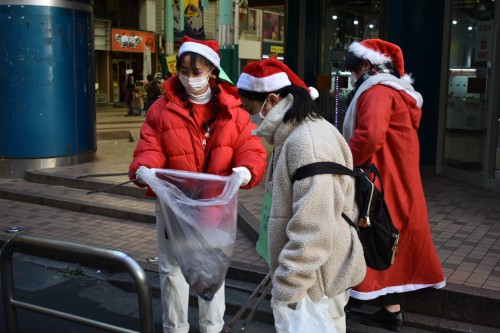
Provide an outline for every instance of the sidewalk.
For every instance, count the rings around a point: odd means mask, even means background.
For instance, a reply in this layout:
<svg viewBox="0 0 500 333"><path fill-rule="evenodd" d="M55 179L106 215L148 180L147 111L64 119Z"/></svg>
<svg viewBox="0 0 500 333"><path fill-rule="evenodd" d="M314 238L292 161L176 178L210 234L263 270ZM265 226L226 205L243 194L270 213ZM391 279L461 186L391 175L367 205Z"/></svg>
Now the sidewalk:
<svg viewBox="0 0 500 333"><path fill-rule="evenodd" d="M14 234L6 232L9 227L19 226L24 228L23 234L91 245L119 250L129 254L147 270L157 271L156 264L149 261L156 255L156 239L154 221L154 200L142 198L136 185L125 185L123 190L131 192L132 196L119 196L108 193L87 194L83 191L64 184L74 183L78 176L90 174L127 172L136 143L140 126L145 117L124 117L125 111L103 109L98 111L98 147L95 161L73 166L32 171L28 180L0 179L0 190L6 191L0 195L0 240L4 241ZM472 306L471 299L465 299L463 295L468 295L474 298L482 308L476 317L488 317L488 325L499 327L498 310L500 306L500 194L457 182L443 177L423 177L423 183L428 205L430 224L435 245L447 279L447 290L453 295L437 302L459 302L466 307ZM252 190L240 190L241 218L246 220L246 229L239 229L231 266L262 274L268 271L266 263L255 251L255 238L257 234L264 188L262 184ZM128 180L126 176L88 179L104 186L110 183L118 183ZM113 209L117 217L96 215Z"/></svg>

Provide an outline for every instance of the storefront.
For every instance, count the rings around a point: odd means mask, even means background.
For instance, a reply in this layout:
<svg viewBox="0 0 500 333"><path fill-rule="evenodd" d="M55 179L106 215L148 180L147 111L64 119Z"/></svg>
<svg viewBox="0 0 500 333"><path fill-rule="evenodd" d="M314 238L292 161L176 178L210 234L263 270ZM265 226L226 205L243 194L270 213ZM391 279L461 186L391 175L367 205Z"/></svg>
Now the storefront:
<svg viewBox="0 0 500 333"><path fill-rule="evenodd" d="M296 23L286 25L287 63L304 77L308 84L314 84L320 88L320 104L326 118L341 128L343 116L346 109L345 100L350 87L347 78L349 74L343 67L347 47L352 41L370 38L381 38L400 45L404 53L406 70L414 75L414 87L424 96L423 114L419 132L421 147L421 169L423 173L444 175L471 184L500 191L500 93L500 50L500 36L497 21L499 9L492 0L446 0L442 2L427 0L404 2L395 0L363 1L324 0L312 1L290 1L288 2L287 21ZM317 49L315 59L306 50Z"/></svg>
<svg viewBox="0 0 500 333"><path fill-rule="evenodd" d="M132 74L136 82L145 80L149 74L155 75L156 71L156 34L152 32L113 28L111 31L111 45L112 71L111 75L112 83L112 103L123 101L125 95L127 75Z"/></svg>

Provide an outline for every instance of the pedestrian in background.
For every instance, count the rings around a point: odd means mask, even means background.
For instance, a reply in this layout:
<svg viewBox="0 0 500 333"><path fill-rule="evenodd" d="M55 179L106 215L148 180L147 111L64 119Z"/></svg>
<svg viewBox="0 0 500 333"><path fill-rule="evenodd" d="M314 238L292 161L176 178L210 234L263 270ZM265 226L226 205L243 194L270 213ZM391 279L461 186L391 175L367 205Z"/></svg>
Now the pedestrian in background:
<svg viewBox="0 0 500 333"><path fill-rule="evenodd" d="M135 90L135 84L134 75L132 74L128 74L126 78L126 82L125 87L126 91L125 92L124 102L125 102L128 108L128 113L124 116L134 116L135 114L133 109L132 102L134 98Z"/></svg>
<svg viewBox="0 0 500 333"><path fill-rule="evenodd" d="M365 324L400 332L404 319L402 307L405 293L427 287L441 288L445 286L445 278L433 242L428 220L427 208L422 185L420 171L418 129L422 112L421 108L423 101L422 96L412 87L413 79L405 73L403 55L399 46L379 39L369 39L359 42L354 42L349 46L345 64L346 69L351 71L351 81L354 88L348 96L349 104L343 127L343 134L350 146L355 166L375 163L382 177L386 201L394 224L400 232L398 251L394 264L388 270L378 271L368 268L366 278L350 292L354 299L367 300L378 298L382 307L379 311L362 319Z"/></svg>
<svg viewBox="0 0 500 333"><path fill-rule="evenodd" d="M247 189L257 185L263 178L265 170L267 153L260 138L251 135L251 131L255 128L246 111L242 109L235 86L219 79L220 66L219 45L215 40L196 40L185 36L179 50L177 65L178 74L163 82L165 94L150 107L140 133L140 140L137 145L130 168L130 172L136 172L139 167L164 168L221 175L226 176L236 171L243 174L244 182L242 188ZM189 287L172 252L165 226L168 222L156 206L157 241L164 333L189 333L188 315ZM200 333L217 333L223 330L225 306L224 283L209 302L198 297ZM149 188L147 194L154 195ZM146 186L139 182L135 183L140 186Z"/></svg>
<svg viewBox="0 0 500 333"><path fill-rule="evenodd" d="M143 96L141 92L141 87L137 86L134 88L134 92L133 97L131 104L131 107L135 116L139 116L144 109L144 100Z"/></svg>
<svg viewBox="0 0 500 333"><path fill-rule="evenodd" d="M353 219L357 218L358 212L354 197L354 179L349 176L322 174L291 182L296 170L300 167L314 162L327 161L337 162L349 168L353 167L352 155L346 142L334 126L319 115L319 106L312 100L319 96L316 89L307 87L304 82L283 63L272 58L248 64L244 69L237 83L238 91L244 107L251 114L261 118L259 127L253 134L264 138L275 147L267 176L272 196L272 202L268 226L269 263L273 287L272 300L292 306L307 296L315 303L325 295L328 297L330 314L338 332L346 332L346 320L344 308L348 301L349 288L361 282L365 275L366 268L362 247L356 232L342 217L343 212Z"/></svg>
<svg viewBox="0 0 500 333"><path fill-rule="evenodd" d="M162 95L162 85L159 79L155 78L146 86L147 102L146 112L148 110L149 110L150 106Z"/></svg>
<svg viewBox="0 0 500 333"><path fill-rule="evenodd" d="M143 87L146 93L145 108L146 111L148 109L150 105L149 102L148 93L148 89L152 86L154 78L155 78L153 74L148 74L146 78L147 78L145 82L144 83Z"/></svg>

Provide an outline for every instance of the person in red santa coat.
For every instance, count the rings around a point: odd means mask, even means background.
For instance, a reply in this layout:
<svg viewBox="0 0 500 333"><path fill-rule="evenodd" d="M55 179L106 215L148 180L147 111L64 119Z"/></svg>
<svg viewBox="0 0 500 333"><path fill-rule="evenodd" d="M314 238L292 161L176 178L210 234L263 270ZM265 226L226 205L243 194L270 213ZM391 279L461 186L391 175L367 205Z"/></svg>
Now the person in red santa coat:
<svg viewBox="0 0 500 333"><path fill-rule="evenodd" d="M173 76L163 83L165 94L152 104L140 132L140 139L134 152L130 172L135 173L140 167L157 168L165 168L226 176L234 172L241 172L244 181L241 188L246 189L259 184L265 174L267 153L260 138L250 134L256 127L251 121L247 112L243 109L235 86L219 78L220 68L219 43L214 40L196 40L185 36L178 55L177 67L178 75ZM189 332L188 313L189 286L180 270L175 257L172 253L170 241L165 231L166 219L157 209L156 214L159 267L163 313L163 328L165 333L185 333ZM210 300L198 299L200 315L199 324L201 333L217 333L222 330L224 323L225 300L224 283ZM155 195L148 187L147 195ZM136 184L140 186L147 186L138 180Z"/></svg>
<svg viewBox="0 0 500 333"><path fill-rule="evenodd" d="M404 320L401 305L405 293L427 287L444 288L446 281L433 242L428 221L428 214L419 170L419 141L417 132L422 114L422 97L412 86L413 81L409 74L405 74L403 54L399 46L379 39L368 39L360 42L354 42L349 46L345 63L346 67L351 73L351 82L354 88L347 99L349 103L343 126L343 134L351 149L355 165L368 165L374 162L381 174L385 193L385 197L393 222L400 233L398 252L393 265L388 270L378 271L368 268L366 276L362 283L351 290L350 297L361 300L379 299L382 306L380 310L363 318L363 323L395 331L400 331Z"/></svg>

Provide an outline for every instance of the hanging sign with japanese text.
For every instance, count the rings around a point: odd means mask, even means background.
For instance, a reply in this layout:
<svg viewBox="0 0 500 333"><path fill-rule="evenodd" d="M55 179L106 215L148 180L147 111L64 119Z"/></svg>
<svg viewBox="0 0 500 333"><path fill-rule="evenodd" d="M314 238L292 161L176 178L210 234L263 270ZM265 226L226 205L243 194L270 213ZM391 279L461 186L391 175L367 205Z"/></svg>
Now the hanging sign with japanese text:
<svg viewBox="0 0 500 333"><path fill-rule="evenodd" d="M113 28L112 31L112 39L111 43L112 47L112 51L129 52L134 52L143 53L145 45L149 46L151 53L155 53L155 33L151 32L132 30Z"/></svg>

